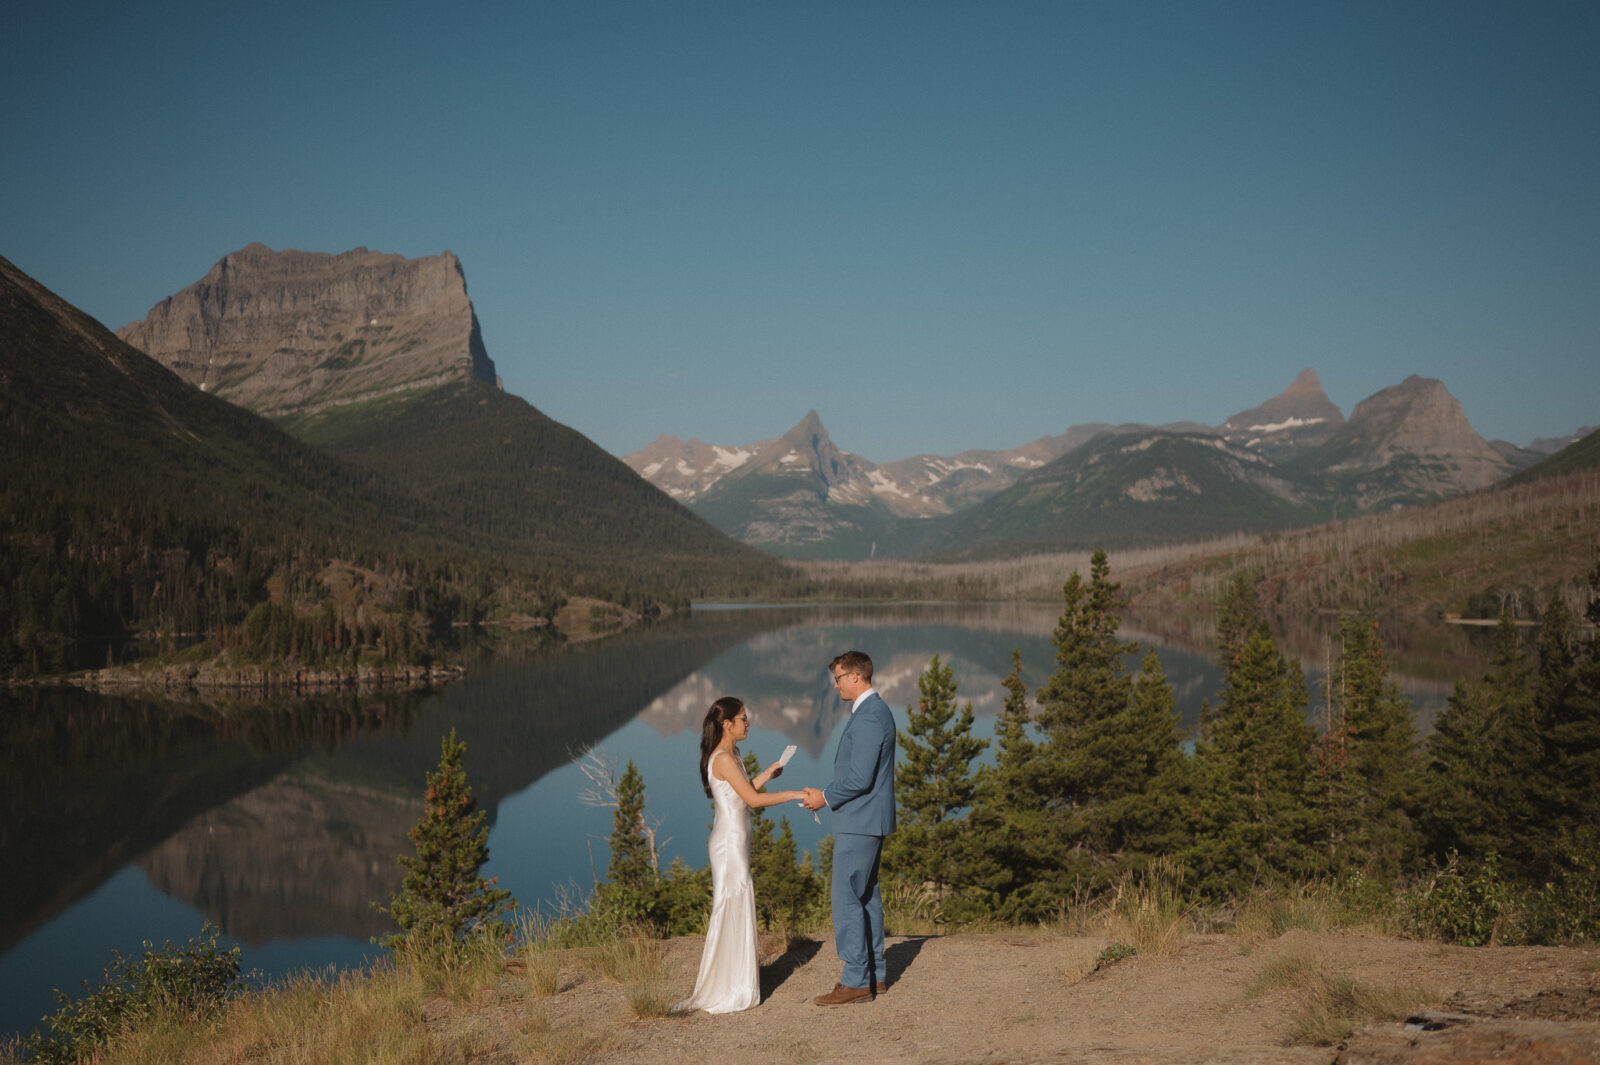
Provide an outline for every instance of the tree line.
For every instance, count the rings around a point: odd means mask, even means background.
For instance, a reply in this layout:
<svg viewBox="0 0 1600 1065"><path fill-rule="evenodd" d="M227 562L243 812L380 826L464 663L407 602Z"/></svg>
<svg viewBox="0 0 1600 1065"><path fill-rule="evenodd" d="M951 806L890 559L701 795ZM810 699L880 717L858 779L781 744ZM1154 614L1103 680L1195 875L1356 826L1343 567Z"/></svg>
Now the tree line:
<svg viewBox="0 0 1600 1065"><path fill-rule="evenodd" d="M1376 621L1347 615L1317 708L1299 660L1284 656L1259 610L1255 585L1239 574L1221 597L1218 626L1222 687L1204 705L1196 735L1181 728L1172 688L1154 651L1120 637L1120 590L1102 550L1093 554L1087 579L1075 570L1063 587L1063 610L1054 633L1056 670L1030 698L1015 651L992 741L974 736L971 703L958 707L954 672L935 656L901 730L896 785L900 824L885 846L883 881L931 898L947 923L1046 921L1161 865L1181 870L1181 892L1194 905L1225 909L1256 893L1320 881L1371 905L1398 906L1417 930L1462 942L1505 941L1559 942L1600 937L1600 639L1556 597L1544 608L1537 641L1531 648L1508 616L1497 626L1485 675L1459 682L1426 738L1418 735L1408 701L1392 678ZM674 934L694 931L710 907L705 870L658 869L644 833L644 783L630 763L616 812L607 882L598 887L591 920L634 922ZM797 857L786 819L777 830L758 814L751 858L765 921L790 926L823 898L829 852ZM1599 564L1589 574L1588 624L1600 623Z"/></svg>

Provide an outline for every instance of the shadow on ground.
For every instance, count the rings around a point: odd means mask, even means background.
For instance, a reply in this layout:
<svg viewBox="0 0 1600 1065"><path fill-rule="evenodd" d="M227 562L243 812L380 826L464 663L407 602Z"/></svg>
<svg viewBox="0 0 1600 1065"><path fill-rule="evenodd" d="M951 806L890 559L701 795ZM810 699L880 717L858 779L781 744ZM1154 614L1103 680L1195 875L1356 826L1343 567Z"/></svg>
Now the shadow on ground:
<svg viewBox="0 0 1600 1065"><path fill-rule="evenodd" d="M788 978L811 961L821 949L820 941L807 938L795 937L788 942L786 950L776 960L762 967L760 973L763 1000L785 983Z"/></svg>

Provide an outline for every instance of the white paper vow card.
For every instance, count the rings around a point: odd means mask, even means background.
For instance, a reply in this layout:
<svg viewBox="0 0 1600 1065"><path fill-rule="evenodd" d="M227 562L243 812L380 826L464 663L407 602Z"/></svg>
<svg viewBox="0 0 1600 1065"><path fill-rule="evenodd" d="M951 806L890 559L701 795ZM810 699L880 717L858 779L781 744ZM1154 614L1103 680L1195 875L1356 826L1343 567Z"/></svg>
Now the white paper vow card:
<svg viewBox="0 0 1600 1065"><path fill-rule="evenodd" d="M797 749L796 745L787 745L776 764L779 766L786 766L790 759L795 754Z"/></svg>

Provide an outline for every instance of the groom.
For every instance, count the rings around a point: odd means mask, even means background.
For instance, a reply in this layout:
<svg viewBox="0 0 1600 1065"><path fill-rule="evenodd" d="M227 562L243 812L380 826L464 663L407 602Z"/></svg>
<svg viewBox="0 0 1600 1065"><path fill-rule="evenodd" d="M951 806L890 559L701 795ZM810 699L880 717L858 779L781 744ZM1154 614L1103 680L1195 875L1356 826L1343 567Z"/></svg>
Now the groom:
<svg viewBox="0 0 1600 1065"><path fill-rule="evenodd" d="M834 782L821 791L807 787L802 805L814 811L828 805L833 814L832 909L836 949L843 966L843 976L832 992L814 999L820 1005L836 1005L867 1001L887 990L882 899L877 878L884 839L895 828L894 769L897 729L890 709L872 686L873 667L869 655L850 650L834 659L829 668L840 698L851 704L851 718L841 734L836 755Z"/></svg>

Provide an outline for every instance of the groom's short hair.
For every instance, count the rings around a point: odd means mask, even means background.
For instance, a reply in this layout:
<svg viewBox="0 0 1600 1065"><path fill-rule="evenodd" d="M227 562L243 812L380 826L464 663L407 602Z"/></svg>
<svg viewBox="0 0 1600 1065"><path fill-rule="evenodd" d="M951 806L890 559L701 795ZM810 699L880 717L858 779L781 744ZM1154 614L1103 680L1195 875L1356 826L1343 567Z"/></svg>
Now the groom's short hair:
<svg viewBox="0 0 1600 1065"><path fill-rule="evenodd" d="M841 670L858 674L861 680L870 684L873 674L873 667L872 660L866 653L852 650L839 655L830 663L830 669L836 672Z"/></svg>

